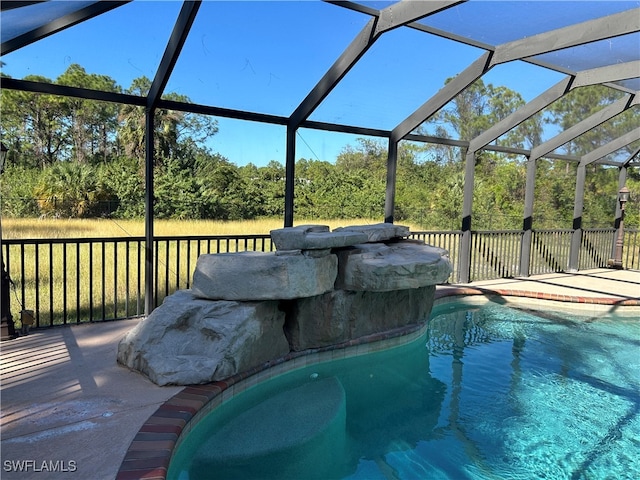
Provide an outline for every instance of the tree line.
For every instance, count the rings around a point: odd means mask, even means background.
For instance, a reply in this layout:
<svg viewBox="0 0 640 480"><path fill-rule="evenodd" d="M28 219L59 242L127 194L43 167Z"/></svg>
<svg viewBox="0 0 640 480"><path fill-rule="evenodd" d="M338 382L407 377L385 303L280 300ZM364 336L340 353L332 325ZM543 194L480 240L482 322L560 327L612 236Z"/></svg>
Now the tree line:
<svg viewBox="0 0 640 480"><path fill-rule="evenodd" d="M134 218L144 216L144 141L145 113L142 107L2 89L2 142L9 147L9 159L1 180L2 214L15 217L40 216L75 218L106 216ZM236 220L283 216L285 165L275 160L264 166L238 165L206 146L218 131L218 122L212 117L158 108L155 115L154 213L157 218ZM295 212L296 218L383 218L387 152L386 141L363 137L350 145L345 145L336 159L298 159L296 163ZM460 229L464 179L464 151L457 148L413 142L401 142L399 152L395 220L415 223L426 229ZM477 156L473 224L474 229L514 229L522 226L526 172L525 158L486 150ZM523 105L524 101L515 91L477 81L436 115L420 126L416 133L470 140ZM620 97L621 93L606 87L581 87L567 95L544 111L497 140L495 144L529 148L540 143L546 127L566 129ZM574 162L538 160L534 228L568 228L572 227L576 166ZM618 169L591 164L587 175L583 227L611 227L616 203ZM33 75L24 79L145 96L152 83L147 77L136 78L126 90L108 76L87 73L81 65L73 64L56 81ZM562 147L567 155L580 155L626 132L639 122L636 112L630 110ZM626 216L627 225L639 225L638 201L633 195ZM639 192L640 174L630 168L628 184L633 194ZM188 97L171 92L164 98L188 103ZM621 155L631 154L633 145Z"/></svg>

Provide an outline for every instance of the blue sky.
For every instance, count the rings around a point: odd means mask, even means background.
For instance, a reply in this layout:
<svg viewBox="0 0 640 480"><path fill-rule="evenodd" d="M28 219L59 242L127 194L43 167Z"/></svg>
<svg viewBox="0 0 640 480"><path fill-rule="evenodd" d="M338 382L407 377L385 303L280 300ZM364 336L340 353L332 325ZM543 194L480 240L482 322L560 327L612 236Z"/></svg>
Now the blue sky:
<svg viewBox="0 0 640 480"><path fill-rule="evenodd" d="M187 95L193 102L284 116L292 112L365 25L368 16L316 1L267 2L227 2L205 1L165 91ZM440 89L446 79L462 70L485 51L407 29L399 29L383 35L309 119L390 130ZM55 80L73 63L81 64L89 73L106 74L126 89L135 78L144 75L153 79L182 2L136 1L4 56L3 72L15 78L37 73ZM284 163L286 128L219 118L219 132L210 142L211 147L239 166L249 162L262 166L272 160ZM563 78L561 74L520 62L495 67L483 79L487 82L517 90L527 102ZM354 145L357 136L319 132L306 129L299 132L296 157L333 161L346 145Z"/></svg>

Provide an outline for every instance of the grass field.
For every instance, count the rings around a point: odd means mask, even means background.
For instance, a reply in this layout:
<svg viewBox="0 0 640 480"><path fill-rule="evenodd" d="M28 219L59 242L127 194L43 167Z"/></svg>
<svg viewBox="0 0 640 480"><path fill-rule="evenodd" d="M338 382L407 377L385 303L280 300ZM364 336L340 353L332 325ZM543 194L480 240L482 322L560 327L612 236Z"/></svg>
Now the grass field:
<svg viewBox="0 0 640 480"><path fill-rule="evenodd" d="M2 223L2 239L68 238L88 238L141 236L145 234L143 220L85 219L46 219L29 218L25 219L11 218L3 218ZM283 228L283 220L279 218L267 219L236 221L192 220L155 220L154 225L154 235L159 236L268 234L270 230ZM295 225L311 224L326 225L332 229L341 226L378 223L383 220L367 219L339 220L326 220L320 219L306 220L296 220ZM413 225L404 223L413 229Z"/></svg>

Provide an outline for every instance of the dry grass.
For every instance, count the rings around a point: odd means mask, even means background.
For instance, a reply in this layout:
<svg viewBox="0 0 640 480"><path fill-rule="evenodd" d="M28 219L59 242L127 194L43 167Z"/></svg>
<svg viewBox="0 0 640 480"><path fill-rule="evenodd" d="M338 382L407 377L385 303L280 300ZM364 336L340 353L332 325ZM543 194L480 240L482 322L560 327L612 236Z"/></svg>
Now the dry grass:
<svg viewBox="0 0 640 480"><path fill-rule="evenodd" d="M26 219L8 218L2 220L2 238L7 239L68 238L88 238L144 236L144 222L140 220L86 219L40 219L30 218ZM284 220L277 218L239 221L191 220L155 220L154 225L154 235L159 236L243 235L256 234L267 234L274 229L282 228ZM380 220L369 219L335 220L318 219L308 220L296 220L295 225L310 224L328 225L331 229L342 226L379 223Z"/></svg>

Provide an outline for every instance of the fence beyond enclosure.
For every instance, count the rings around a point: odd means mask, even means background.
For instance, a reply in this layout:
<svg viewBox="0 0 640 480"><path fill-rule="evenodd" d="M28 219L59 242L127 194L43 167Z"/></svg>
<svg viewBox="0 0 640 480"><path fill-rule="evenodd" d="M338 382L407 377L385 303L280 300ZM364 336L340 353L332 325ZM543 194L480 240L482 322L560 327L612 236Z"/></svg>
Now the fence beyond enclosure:
<svg viewBox="0 0 640 480"><path fill-rule="evenodd" d="M143 315L145 302L145 237L120 237L114 238L7 240L2 243L3 257L7 271L14 282L11 294L11 312L17 322L21 310L34 310L36 327L130 318ZM476 231L471 233L470 280L475 281L533 275L566 271L569 265L573 230L541 230L532 232L528 272L520 272L523 231ZM196 261L200 254L248 251L273 251L274 247L269 235L156 237L154 243L154 306L160 305L165 297L179 289L189 288ZM614 249L616 229L585 229L582 234L578 270L606 267ZM460 277L459 260L462 231L418 231L410 233L412 238L449 251L454 270L448 282L458 284ZM625 230L622 263L626 269L640 269L640 231L636 229Z"/></svg>

